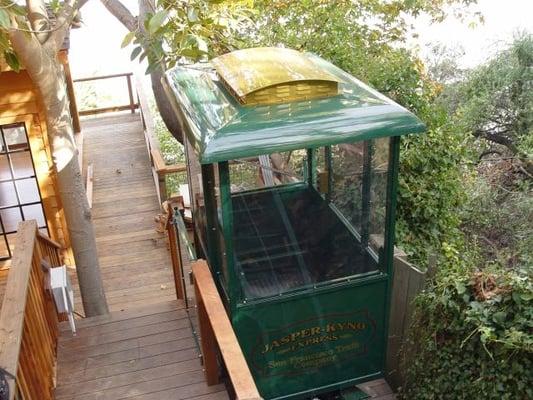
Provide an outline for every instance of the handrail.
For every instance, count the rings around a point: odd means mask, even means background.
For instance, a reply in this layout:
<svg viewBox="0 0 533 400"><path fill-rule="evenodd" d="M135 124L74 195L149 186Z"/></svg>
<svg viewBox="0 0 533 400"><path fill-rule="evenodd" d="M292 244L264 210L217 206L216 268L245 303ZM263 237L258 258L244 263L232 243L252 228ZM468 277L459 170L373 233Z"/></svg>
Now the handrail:
<svg viewBox="0 0 533 400"><path fill-rule="evenodd" d="M219 379L217 359L217 346L223 359L237 400L256 400L261 398L225 309L208 266L205 260L198 260L192 264L192 268L196 298L201 341L201 347L204 364L204 370L208 386L219 383Z"/></svg>
<svg viewBox="0 0 533 400"><path fill-rule="evenodd" d="M129 99L129 104L91 109L79 110L79 115L92 115L111 112L130 110L133 114L138 107L139 109L139 103L136 103L134 100L133 88L131 79L132 79L133 72L128 72L124 73L121 73L81 78L73 79L73 83L79 83L100 80L118 78L125 77L127 83Z"/></svg>
<svg viewBox="0 0 533 400"><path fill-rule="evenodd" d="M181 172L187 172L186 164L180 164L166 165L161 153L159 142L156 136L154 120L143 83L142 78L138 77L135 81L139 107L143 126L146 144L151 162L153 175L157 190L160 205L167 199L166 186L166 175Z"/></svg>
<svg viewBox="0 0 533 400"><path fill-rule="evenodd" d="M117 78L120 77L131 76L134 74L131 72L127 72L125 73L120 73L104 75L89 77L79 78L73 79L73 82L82 82L98 80L107 79Z"/></svg>
<svg viewBox="0 0 533 400"><path fill-rule="evenodd" d="M36 222L32 220L19 223L16 239L16 248L13 256L12 265L9 271L4 299L0 313L0 367L16 378L6 376L10 391L9 400L19 399L26 400L49 400L53 399L58 329L58 315L51 294L45 287L46 278L43 269L43 261L46 257L50 266L57 266L60 258L59 249L54 242L42 236L38 231Z"/></svg>

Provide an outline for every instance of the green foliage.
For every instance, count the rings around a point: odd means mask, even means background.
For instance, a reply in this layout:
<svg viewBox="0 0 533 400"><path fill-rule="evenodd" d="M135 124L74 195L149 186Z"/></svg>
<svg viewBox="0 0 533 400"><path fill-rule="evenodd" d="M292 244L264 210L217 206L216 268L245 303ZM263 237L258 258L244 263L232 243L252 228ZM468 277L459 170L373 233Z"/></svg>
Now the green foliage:
<svg viewBox="0 0 533 400"><path fill-rule="evenodd" d="M11 0L0 0L0 62L2 58L11 69L17 72L20 70L21 66L17 56L14 51L10 42L9 33L10 29L16 26L19 28L28 29L28 23L26 19L26 9Z"/></svg>
<svg viewBox="0 0 533 400"><path fill-rule="evenodd" d="M168 165L185 163L185 157L183 145L176 140L168 130L161 117L154 102L151 102L151 108L152 114L154 117L155 131L156 137L159 143L160 149L165 162ZM186 173L174 173L166 175L166 181L167 195L170 196L179 193L179 185L188 183Z"/></svg>
<svg viewBox="0 0 533 400"><path fill-rule="evenodd" d="M444 99L450 111L455 114L456 120L460 128L491 145L504 145L510 153L525 158L533 156L533 111L533 36L529 34L522 34L512 44L509 48L498 53L493 59L471 71L463 81L451 86L444 92Z"/></svg>
<svg viewBox="0 0 533 400"><path fill-rule="evenodd" d="M447 269L437 276L434 285L418 297L409 346L405 350L405 354L417 354L406 366L407 375L406 384L401 397L410 400L435 399L529 399L533 397L533 376L531 372L533 365L533 288L531 271L490 268L481 273L473 273L470 269L462 267L455 270Z"/></svg>
<svg viewBox="0 0 533 400"><path fill-rule="evenodd" d="M491 167L489 176L474 176L467 186L467 201L461 213L462 228L470 245L476 248L482 261L478 268L482 269L487 265L495 265L504 268L523 268L533 265L533 190L527 181L512 189L504 188L496 184L490 183L489 178L499 182L502 178L496 175L498 171L494 171L497 167ZM504 167L509 163L504 163Z"/></svg>
<svg viewBox="0 0 533 400"><path fill-rule="evenodd" d="M137 31L126 34L122 44L123 48L133 42L134 46L131 57L133 61L137 56L141 62L146 58L149 64L147 74L160 65L169 68L178 63L204 60L239 47L241 42L240 35L243 25L249 21L251 1L195 0L157 0L156 5L156 11L152 14L147 14L142 27Z"/></svg>

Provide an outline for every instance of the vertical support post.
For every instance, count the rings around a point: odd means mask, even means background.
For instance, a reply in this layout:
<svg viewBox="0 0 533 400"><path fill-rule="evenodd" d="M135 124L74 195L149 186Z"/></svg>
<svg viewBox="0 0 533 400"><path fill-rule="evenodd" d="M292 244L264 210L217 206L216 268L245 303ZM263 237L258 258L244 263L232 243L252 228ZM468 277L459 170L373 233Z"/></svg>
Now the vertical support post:
<svg viewBox="0 0 533 400"><path fill-rule="evenodd" d="M361 245L363 249L367 248L369 239L370 211L372 175L372 167L373 149L374 145L372 140L367 140L364 142L363 159L363 171L362 194L362 208L361 231Z"/></svg>
<svg viewBox="0 0 533 400"><path fill-rule="evenodd" d="M233 211L232 207L229 165L227 161L218 164L219 172L222 213L222 226L224 238L225 249L221 249L225 258L227 269L227 280L230 305L230 310L233 312L240 296L240 292L237 282L239 282L234 261L233 224Z"/></svg>
<svg viewBox="0 0 533 400"><path fill-rule="evenodd" d="M168 196L167 194L166 179L166 175L158 172L156 172L157 174L158 183L160 198L160 204L167 200Z"/></svg>
<svg viewBox="0 0 533 400"><path fill-rule="evenodd" d="M388 348L388 338L390 315L392 288L394 269L393 270L394 257L395 223L397 199L398 178L401 136L390 137L389 148L389 158L387 184L387 191L385 225L385 233L383 255L384 261L383 265L387 276L387 283L385 307L385 318L383 340L384 351L383 354L382 365L385 366Z"/></svg>
<svg viewBox="0 0 533 400"><path fill-rule="evenodd" d="M309 186L316 186L317 179L316 150L317 149L307 149L307 160L308 180Z"/></svg>
<svg viewBox="0 0 533 400"><path fill-rule="evenodd" d="M201 343L200 342L205 378L208 386L214 385L219 383L219 379L217 357L216 358L217 348L216 339L208 316L206 308L199 289L196 277L194 277L194 286L197 309Z"/></svg>
<svg viewBox="0 0 533 400"><path fill-rule="evenodd" d="M215 183L214 164L201 164L202 176L202 183L204 195L204 203L206 215L206 232L208 252L209 262L210 266L215 274L220 274L220 267L218 239L218 228L217 219L218 217L215 193Z"/></svg>
<svg viewBox="0 0 533 400"><path fill-rule="evenodd" d="M169 204L167 212L167 232L174 278L176 293L178 299L186 300L186 296L183 278L183 270L180 244L179 235L177 235L175 223L173 223L174 219L172 207Z"/></svg>
<svg viewBox="0 0 533 400"><path fill-rule="evenodd" d="M329 203L331 200L331 195L333 183L333 176L332 159L332 155L331 146L326 146L325 149L325 159L327 172L328 182L327 188L326 201Z"/></svg>
<svg viewBox="0 0 533 400"><path fill-rule="evenodd" d="M79 118L79 114L76 100L73 82L69 63L68 56L68 52L65 50L61 50L59 54L59 59L62 63L65 76L66 87L69 100L69 108L72 119L74 133L81 133L81 126Z"/></svg>
<svg viewBox="0 0 533 400"><path fill-rule="evenodd" d="M129 99L130 103L129 103L132 115L134 112L135 114L135 105L133 93L131 77L131 74L127 74L126 76L128 88Z"/></svg>

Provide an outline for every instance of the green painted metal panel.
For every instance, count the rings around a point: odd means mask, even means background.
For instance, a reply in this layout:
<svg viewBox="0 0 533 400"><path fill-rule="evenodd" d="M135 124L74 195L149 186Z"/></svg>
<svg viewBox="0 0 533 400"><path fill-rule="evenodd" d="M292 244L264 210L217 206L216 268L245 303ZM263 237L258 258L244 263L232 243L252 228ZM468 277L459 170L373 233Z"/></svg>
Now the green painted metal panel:
<svg viewBox="0 0 533 400"><path fill-rule="evenodd" d="M242 106L223 86L210 64L200 64L187 67L175 67L166 73L169 98L183 118L187 136L197 153L201 163L210 163L305 148L312 148L375 138L423 132L425 128L423 123L410 112L342 70L317 56L306 53L316 64L341 81L339 95L328 98L274 105Z"/></svg>
<svg viewBox="0 0 533 400"><path fill-rule="evenodd" d="M289 398L302 398L337 389L382 376L384 371L383 360L387 294L387 279L384 274L370 279L364 284L354 281L331 286L273 300L241 305L233 315L233 324L254 378L264 399Z"/></svg>

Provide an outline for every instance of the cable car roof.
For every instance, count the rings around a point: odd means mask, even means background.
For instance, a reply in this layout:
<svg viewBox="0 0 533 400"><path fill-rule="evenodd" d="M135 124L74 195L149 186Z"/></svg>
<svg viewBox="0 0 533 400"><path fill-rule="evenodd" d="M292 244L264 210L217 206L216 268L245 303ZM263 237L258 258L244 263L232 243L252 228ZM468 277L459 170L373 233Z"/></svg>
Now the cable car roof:
<svg viewBox="0 0 533 400"><path fill-rule="evenodd" d="M415 115L332 64L313 54L278 48L257 48L237 51L217 58L210 63L197 64L186 67L174 67L166 73L167 92L176 112L183 118L188 138L198 154L201 163L210 163L306 148L311 148L383 137L424 132L425 126Z"/></svg>

